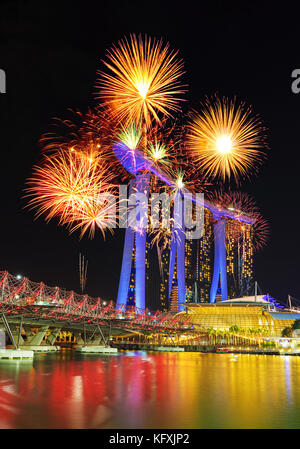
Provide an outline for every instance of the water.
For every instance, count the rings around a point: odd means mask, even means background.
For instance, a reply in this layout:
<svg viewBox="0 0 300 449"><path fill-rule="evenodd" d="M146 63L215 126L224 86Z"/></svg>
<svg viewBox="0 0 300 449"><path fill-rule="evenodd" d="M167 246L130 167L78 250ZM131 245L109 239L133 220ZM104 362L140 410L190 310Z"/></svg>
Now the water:
<svg viewBox="0 0 300 449"><path fill-rule="evenodd" d="M300 428L300 357L281 356L244 355L187 353L163 353L125 352L114 356L78 355L64 349L61 354L37 354L33 362L19 361L0 361L0 428L277 428Z"/></svg>

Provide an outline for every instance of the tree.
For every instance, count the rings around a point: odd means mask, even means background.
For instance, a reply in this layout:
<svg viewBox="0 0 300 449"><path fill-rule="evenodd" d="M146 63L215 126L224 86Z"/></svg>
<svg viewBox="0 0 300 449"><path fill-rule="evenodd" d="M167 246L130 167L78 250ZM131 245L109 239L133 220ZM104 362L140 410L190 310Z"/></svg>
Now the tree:
<svg viewBox="0 0 300 449"><path fill-rule="evenodd" d="M213 344L215 344L216 330L213 328L208 328L207 330L207 334L209 337L209 341L211 344L211 337L213 337L212 340L213 340Z"/></svg>
<svg viewBox="0 0 300 449"><path fill-rule="evenodd" d="M229 329L229 330L234 336L234 344L236 344L236 335L239 331L239 327L236 325L232 325Z"/></svg>

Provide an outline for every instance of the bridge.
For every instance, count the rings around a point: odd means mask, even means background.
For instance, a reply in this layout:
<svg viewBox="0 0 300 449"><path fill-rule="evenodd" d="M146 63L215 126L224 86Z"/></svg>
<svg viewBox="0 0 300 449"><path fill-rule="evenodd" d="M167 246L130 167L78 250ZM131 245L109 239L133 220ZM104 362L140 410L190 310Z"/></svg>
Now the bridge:
<svg viewBox="0 0 300 449"><path fill-rule="evenodd" d="M100 297L94 298L87 295L82 295L56 287L50 287L41 282L34 282L25 277L14 276L5 271L0 271L0 316L2 320L4 329L15 350L20 349L29 349L34 351L57 350L55 343L60 332L66 330L71 332L76 337L77 349L87 352L110 352L110 341L113 336L118 336L160 334L165 340L169 338L174 342L174 335L193 330L184 314L164 313L158 311L154 313L146 309L136 309L129 310L124 307L116 308L114 302L103 301Z"/></svg>

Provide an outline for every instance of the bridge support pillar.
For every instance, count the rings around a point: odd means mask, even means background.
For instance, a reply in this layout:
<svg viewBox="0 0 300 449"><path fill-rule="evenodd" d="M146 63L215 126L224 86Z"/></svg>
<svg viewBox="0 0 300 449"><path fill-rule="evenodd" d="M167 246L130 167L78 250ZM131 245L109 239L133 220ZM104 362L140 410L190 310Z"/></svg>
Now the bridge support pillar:
<svg viewBox="0 0 300 449"><path fill-rule="evenodd" d="M61 328L54 328L51 333L47 338L47 342L52 346L53 346L58 336L60 331L61 331Z"/></svg>
<svg viewBox="0 0 300 449"><path fill-rule="evenodd" d="M28 338L24 344L24 346L40 346L45 335L49 327L50 326L43 326L39 328L38 332L34 335L28 336Z"/></svg>
<svg viewBox="0 0 300 449"><path fill-rule="evenodd" d="M21 347L23 349L27 349L31 350L35 352L51 352L58 351L60 348L56 346L52 345L42 344L42 341L45 336L49 327L48 325L46 326L41 326L36 334L35 335L27 325L25 328L27 338L24 342Z"/></svg>
<svg viewBox="0 0 300 449"><path fill-rule="evenodd" d="M78 331L74 331L73 333L76 339L76 344L79 345L84 345L84 341L81 335L81 334L80 330L78 333Z"/></svg>
<svg viewBox="0 0 300 449"><path fill-rule="evenodd" d="M103 333L100 325L98 324L95 328L88 340L85 335L85 342L81 337L81 335L76 336L77 345L75 351L82 353L103 353L110 354L117 353L119 349L110 347L109 344L111 329L111 327L109 327L107 339L105 337Z"/></svg>
<svg viewBox="0 0 300 449"><path fill-rule="evenodd" d="M103 341L101 337L98 337L96 338L90 342L89 341L88 345L97 346L102 345L100 344L104 342Z"/></svg>

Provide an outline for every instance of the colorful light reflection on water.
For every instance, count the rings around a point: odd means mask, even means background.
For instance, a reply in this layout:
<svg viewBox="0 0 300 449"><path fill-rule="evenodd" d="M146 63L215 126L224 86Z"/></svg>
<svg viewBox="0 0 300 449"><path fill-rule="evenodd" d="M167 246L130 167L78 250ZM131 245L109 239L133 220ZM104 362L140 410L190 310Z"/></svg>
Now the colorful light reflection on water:
<svg viewBox="0 0 300 449"><path fill-rule="evenodd" d="M34 362L0 361L0 428L300 428L300 358L288 356L238 355L222 354L125 352L115 356L76 355L67 349L60 354L36 355Z"/></svg>

